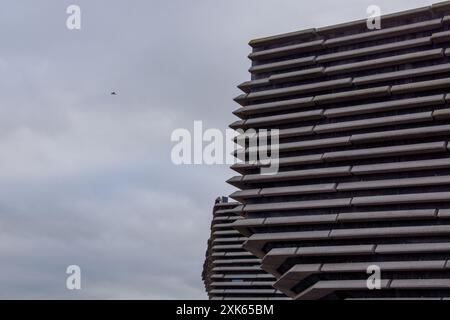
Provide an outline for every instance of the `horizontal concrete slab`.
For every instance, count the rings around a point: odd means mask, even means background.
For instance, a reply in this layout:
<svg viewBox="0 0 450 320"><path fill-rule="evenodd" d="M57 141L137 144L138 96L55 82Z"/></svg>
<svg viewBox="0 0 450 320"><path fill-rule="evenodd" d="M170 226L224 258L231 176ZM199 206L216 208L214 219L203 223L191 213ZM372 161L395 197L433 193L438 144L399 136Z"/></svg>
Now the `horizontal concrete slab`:
<svg viewBox="0 0 450 320"><path fill-rule="evenodd" d="M316 125L313 130L318 133L323 133L338 132L356 130L360 129L377 127L410 123L429 121L433 120L432 112L431 111L427 112L413 113L403 115L373 118L351 121L339 122L327 124L320 125Z"/></svg>
<svg viewBox="0 0 450 320"><path fill-rule="evenodd" d="M400 71L384 73L367 76L363 76L359 77L353 79L353 84L358 85L371 84L379 82L390 81L407 78L419 77L424 76L432 75L442 73L450 72L450 64L446 63L447 64L442 64L424 67L404 70Z"/></svg>
<svg viewBox="0 0 450 320"><path fill-rule="evenodd" d="M332 93L315 96L312 100L317 104L327 104L339 102L344 101L348 101L367 98L370 97L374 98L375 97L390 96L390 86L384 86L382 87L377 87L365 89L347 91L338 93Z"/></svg>
<svg viewBox="0 0 450 320"><path fill-rule="evenodd" d="M398 155L404 155L422 153L426 153L445 152L447 143L445 142L431 142L433 143L428 143L408 145L403 145L387 147L383 147L364 149L359 149L324 153L322 158L323 158L325 162L332 161L338 161L354 159L372 158L379 157L386 157Z"/></svg>
<svg viewBox="0 0 450 320"><path fill-rule="evenodd" d="M288 55L314 51L315 50L322 49L324 41L320 39L312 41L298 44L291 45L270 49L253 52L248 56L251 60L264 60L276 58Z"/></svg>
<svg viewBox="0 0 450 320"><path fill-rule="evenodd" d="M314 65L316 62L316 56L312 54L312 56L293 59L278 62L270 63L259 64L251 67L249 70L250 73L255 74L265 73L299 67Z"/></svg>
<svg viewBox="0 0 450 320"><path fill-rule="evenodd" d="M335 66L327 67L324 72L328 75L334 75L344 73L349 73L363 70L386 67L386 66L397 65L415 62L419 61L443 58L444 56L444 49L438 48L440 49L434 49L398 55L395 55L376 59L366 60L358 62L346 64L342 64Z"/></svg>
<svg viewBox="0 0 450 320"><path fill-rule="evenodd" d="M432 242L428 243L416 243L394 244L379 244L374 251L378 254L396 254L417 253L422 253L427 252L431 253L442 252L450 252L450 243L441 243Z"/></svg>
<svg viewBox="0 0 450 320"><path fill-rule="evenodd" d="M324 177L329 177L350 175L351 166L342 166L340 167L323 168L317 169L301 170L282 172L278 173L274 175L262 175L258 174L248 175L243 176L242 182L247 183L269 181L280 181L298 179L308 179Z"/></svg>
<svg viewBox="0 0 450 320"><path fill-rule="evenodd" d="M411 98L406 99L392 100L381 102L353 106L336 108L332 108L325 110L324 115L330 118L341 117L353 115L357 115L364 114L409 108L413 108L434 105L438 106L444 104L445 104L445 94L439 94L437 95L425 96L421 97Z"/></svg>
<svg viewBox="0 0 450 320"><path fill-rule="evenodd" d="M411 92L416 92L429 90L433 90L443 88L447 88L450 84L450 78L444 78L442 79L432 80L416 82L399 85L392 86L391 90L392 94L403 94Z"/></svg>
<svg viewBox="0 0 450 320"><path fill-rule="evenodd" d="M386 205L408 203L418 203L441 202L450 202L450 192L435 192L433 193L421 193L411 194L389 195L378 196L360 197L354 197L351 202L353 206L363 206L382 205Z"/></svg>
<svg viewBox="0 0 450 320"><path fill-rule="evenodd" d="M369 181L365 181L344 183L339 183L337 189L339 191L349 191L364 190L396 188L409 187L429 186L440 185L450 185L450 176L431 176L427 177L414 178L398 179L390 179Z"/></svg>
<svg viewBox="0 0 450 320"><path fill-rule="evenodd" d="M450 158L443 158L441 159L424 160L416 161L409 161L388 163L365 165L357 165L352 167L351 172L358 175L365 174L375 174L379 173L400 172L411 171L430 170L450 168Z"/></svg>
<svg viewBox="0 0 450 320"><path fill-rule="evenodd" d="M428 137L442 135L446 135L450 134L450 125L440 125L438 126L420 127L408 129L396 130L382 131L370 133L352 135L350 138L351 143L357 144L370 142L392 140L396 140L418 138Z"/></svg>
<svg viewBox="0 0 450 320"><path fill-rule="evenodd" d="M322 63L341 60L380 53L385 53L387 52L427 45L431 44L431 37L422 37L424 38L419 38L391 43L379 45L371 46L353 50L340 51L335 53L319 55L316 59L317 63Z"/></svg>

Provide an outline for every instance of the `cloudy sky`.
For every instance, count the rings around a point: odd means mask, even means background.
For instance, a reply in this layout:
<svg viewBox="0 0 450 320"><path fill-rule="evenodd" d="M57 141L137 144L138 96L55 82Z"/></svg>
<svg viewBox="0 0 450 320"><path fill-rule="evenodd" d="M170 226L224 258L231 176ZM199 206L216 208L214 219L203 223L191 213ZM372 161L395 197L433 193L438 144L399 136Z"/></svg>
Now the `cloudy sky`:
<svg viewBox="0 0 450 320"><path fill-rule="evenodd" d="M433 2L420 0L340 0L135 0L131 1L97 0L2 0L0 23L0 298L205 299L201 273L208 235L213 201L219 195L228 195L234 190L223 182L234 174L226 165L174 166L170 157L172 131L177 128L193 129L193 120L202 120L205 128L224 129L234 120L231 111L237 107L231 99L239 93L235 86L249 78L248 41L253 38L312 27L317 27L365 17L367 5L376 4L386 13L427 5ZM73 264L80 265L82 272L82 291L66 290L66 267ZM79 5L82 11L81 30L71 31L66 28L66 8L71 4ZM112 90L119 92L116 96L109 95Z"/></svg>

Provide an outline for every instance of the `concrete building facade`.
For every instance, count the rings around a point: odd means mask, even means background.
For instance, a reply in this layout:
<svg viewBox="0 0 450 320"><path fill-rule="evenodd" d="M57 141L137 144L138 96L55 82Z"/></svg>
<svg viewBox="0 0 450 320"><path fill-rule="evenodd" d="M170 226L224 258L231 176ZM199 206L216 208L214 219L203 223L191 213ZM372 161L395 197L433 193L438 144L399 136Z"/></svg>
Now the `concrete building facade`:
<svg viewBox="0 0 450 320"><path fill-rule="evenodd" d="M381 30L369 30L365 20L286 34L251 41L251 80L238 85L244 93L234 100L242 106L233 112L239 119L230 126L235 129L280 129L280 171L273 175L261 175L258 163L236 164L232 168L240 174L227 181L240 189L230 196L241 204L232 210L244 218L234 221L233 227L247 237L244 247L261 260L261 267L276 278L274 287L293 299L389 299L422 298L444 299L450 297L450 159L449 154L450 122L450 6L449 1L381 17ZM368 290L366 279L369 266L379 267L381 274L381 289Z"/></svg>
<svg viewBox="0 0 450 320"><path fill-rule="evenodd" d="M228 202L228 198L222 197L217 199L213 209L213 217L211 225L211 235L208 244L202 276L209 298L213 300L266 300L271 299L286 300L287 298L283 293L273 287L275 281L275 277L261 269L261 260L244 249L242 245L248 239L232 227L233 223L243 218L233 210L240 204L236 202Z"/></svg>

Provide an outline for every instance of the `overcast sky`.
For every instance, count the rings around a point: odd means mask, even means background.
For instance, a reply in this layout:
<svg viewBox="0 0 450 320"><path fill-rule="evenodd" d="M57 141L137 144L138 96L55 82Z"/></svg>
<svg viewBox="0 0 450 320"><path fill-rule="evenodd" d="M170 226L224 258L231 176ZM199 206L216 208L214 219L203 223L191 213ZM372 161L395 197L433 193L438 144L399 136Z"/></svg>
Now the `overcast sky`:
<svg viewBox="0 0 450 320"><path fill-rule="evenodd" d="M2 0L0 20L0 298L206 299L201 275L214 198L229 194L234 190L224 182L234 174L226 165L174 166L170 158L172 131L177 128L193 129L193 120L202 120L206 128L224 129L234 120L231 111L237 108L232 99L239 93L235 86L249 78L248 41L253 38L332 24L366 17L367 5L376 4L386 13L427 5L433 2L417 0L160 0L115 1L111 0ZM80 265L82 272L82 291L66 290L66 267L72 264ZM71 31L66 28L66 8L71 4L80 5L82 12L81 30ZM119 95L109 95L114 89Z"/></svg>

